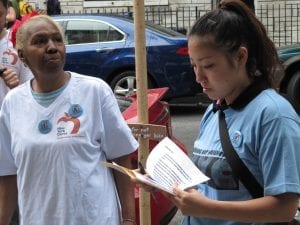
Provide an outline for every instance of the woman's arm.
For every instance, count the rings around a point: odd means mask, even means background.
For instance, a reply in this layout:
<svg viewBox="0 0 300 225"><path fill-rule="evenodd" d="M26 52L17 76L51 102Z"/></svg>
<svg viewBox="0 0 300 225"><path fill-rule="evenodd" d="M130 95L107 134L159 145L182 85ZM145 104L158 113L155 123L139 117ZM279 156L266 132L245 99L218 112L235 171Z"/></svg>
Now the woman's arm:
<svg viewBox="0 0 300 225"><path fill-rule="evenodd" d="M134 185L129 178L129 177L116 171L113 171L115 179L116 185L120 200L122 208L122 212L123 224L136 224L135 209L134 187ZM126 155L113 160L118 164L128 168L132 168L131 161L131 157L130 155Z"/></svg>
<svg viewBox="0 0 300 225"><path fill-rule="evenodd" d="M11 175L13 176L0 176L0 225L7 225L9 224L17 205L17 179L16 175Z"/></svg>
<svg viewBox="0 0 300 225"><path fill-rule="evenodd" d="M297 194L289 193L283 194L276 196L269 196L243 201L223 201L211 200L204 196L194 189L183 191L177 188L173 188L176 194L175 196L167 195L182 212L185 215L201 217L205 217L235 221L244 222L288 222L292 220L296 213L299 202L299 197Z"/></svg>

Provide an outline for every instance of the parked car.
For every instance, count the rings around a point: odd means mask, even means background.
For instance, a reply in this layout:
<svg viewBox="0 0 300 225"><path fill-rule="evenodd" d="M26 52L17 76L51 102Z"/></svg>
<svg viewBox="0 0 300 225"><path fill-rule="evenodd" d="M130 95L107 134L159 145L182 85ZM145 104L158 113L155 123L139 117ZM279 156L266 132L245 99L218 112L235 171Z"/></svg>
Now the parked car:
<svg viewBox="0 0 300 225"><path fill-rule="evenodd" d="M170 138L181 148L184 153L188 154L188 152L184 145L177 139L173 136L172 132L171 119L168 102L161 101L162 98L167 91L167 88L159 88L157 89L149 89L147 94L148 98L148 110L149 124L162 125L166 127L166 135ZM177 209L174 204L164 197L161 193L157 192L156 197L157 201L156 202L151 195L150 199L151 209L151 225L167 225L177 212ZM124 117L128 124L137 123L137 100L135 95L129 97L117 96L118 103ZM136 216L137 220L137 224L139 224L139 192L138 187L135 187ZM138 163L138 156L136 152L132 156L132 164L133 168L137 168ZM159 141L151 140L149 142L149 147L150 151Z"/></svg>
<svg viewBox="0 0 300 225"><path fill-rule="evenodd" d="M134 22L131 18L109 15L60 15L52 18L59 23L63 29L65 35L67 56L65 69L88 75L102 78L109 84L116 94L123 95L130 95L136 90L135 71L135 61ZM147 24L145 32L146 36L148 84L149 88L153 88L168 87L169 89L165 96L165 99L186 96L191 96L195 95L201 91L201 87L195 81L195 77L190 64L187 48L187 40L186 36L173 30L164 28L160 26L152 24Z"/></svg>
<svg viewBox="0 0 300 225"><path fill-rule="evenodd" d="M300 113L300 43L297 43L297 44L285 46L278 49L278 54L284 69L284 75L282 80L280 81L279 86L279 91L283 94L291 101L298 113L299 115Z"/></svg>

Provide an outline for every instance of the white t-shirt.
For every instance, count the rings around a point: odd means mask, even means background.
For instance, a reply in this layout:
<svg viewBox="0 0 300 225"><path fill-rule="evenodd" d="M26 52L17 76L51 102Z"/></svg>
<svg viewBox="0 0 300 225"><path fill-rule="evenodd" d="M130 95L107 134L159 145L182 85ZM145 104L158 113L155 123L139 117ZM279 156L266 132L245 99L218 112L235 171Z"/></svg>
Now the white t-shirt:
<svg viewBox="0 0 300 225"><path fill-rule="evenodd" d="M19 58L17 52L13 47L12 43L9 40L7 35L1 39L0 42L0 68L7 67L15 69L19 78L21 84L33 77L31 72L29 68L24 66L24 64ZM0 107L1 109L2 102L5 96L10 89L8 88L2 78L0 78Z"/></svg>
<svg viewBox="0 0 300 225"><path fill-rule="evenodd" d="M71 72L71 78L68 85L58 98L46 108L38 104L33 98L29 81L24 84L10 91L4 101L0 116L0 176L6 175L17 174L18 190L21 225L52 225L118 225L120 221L119 203L114 184L114 179L109 169L101 165L100 161L117 158L137 150L138 144L123 118L111 89L104 81L93 77L84 76ZM41 121L47 121L47 126L40 126Z"/></svg>

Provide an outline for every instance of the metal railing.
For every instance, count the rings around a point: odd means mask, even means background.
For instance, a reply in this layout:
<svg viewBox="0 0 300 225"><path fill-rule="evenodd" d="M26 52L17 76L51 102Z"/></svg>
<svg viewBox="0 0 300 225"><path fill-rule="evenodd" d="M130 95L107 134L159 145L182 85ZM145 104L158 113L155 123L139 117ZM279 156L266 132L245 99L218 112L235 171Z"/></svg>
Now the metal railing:
<svg viewBox="0 0 300 225"><path fill-rule="evenodd" d="M277 4L272 2L256 6L256 15L265 26L271 39L272 39L277 47L292 44L300 41L300 3L294 3L290 4L284 3ZM195 7L182 7L174 9L170 7L145 7L145 20L175 30L186 33L192 25L196 19L212 9L214 7L212 3L200 3ZM115 7L113 8L99 8L87 9L81 12L72 12L63 10L62 14L98 14L103 13L133 16L133 7L127 7L119 8Z"/></svg>
<svg viewBox="0 0 300 225"><path fill-rule="evenodd" d="M272 4L262 5L256 12L258 17L265 26L271 39L272 39L277 46L289 45L300 41L300 4L294 3L296 4Z"/></svg>

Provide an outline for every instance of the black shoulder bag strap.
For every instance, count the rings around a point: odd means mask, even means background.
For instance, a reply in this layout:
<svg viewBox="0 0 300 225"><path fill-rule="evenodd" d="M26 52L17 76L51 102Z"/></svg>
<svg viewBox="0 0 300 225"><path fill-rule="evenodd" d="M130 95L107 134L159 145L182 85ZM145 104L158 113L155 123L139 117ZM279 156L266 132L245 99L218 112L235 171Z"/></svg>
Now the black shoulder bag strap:
<svg viewBox="0 0 300 225"><path fill-rule="evenodd" d="M221 141L222 148L225 156L232 169L233 174L242 182L252 196L254 198L258 198L263 196L263 189L256 179L243 162L240 158L239 156L234 149L230 140L224 112L220 110L218 110L219 115L219 133Z"/></svg>

